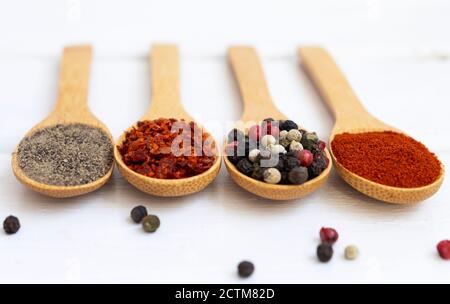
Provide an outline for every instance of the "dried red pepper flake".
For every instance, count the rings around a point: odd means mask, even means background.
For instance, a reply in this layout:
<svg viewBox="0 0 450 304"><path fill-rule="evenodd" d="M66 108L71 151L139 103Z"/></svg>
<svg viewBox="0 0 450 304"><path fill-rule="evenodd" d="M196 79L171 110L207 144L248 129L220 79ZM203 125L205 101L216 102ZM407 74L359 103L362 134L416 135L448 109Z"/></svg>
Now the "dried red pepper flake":
<svg viewBox="0 0 450 304"><path fill-rule="evenodd" d="M211 168L216 160L216 149L215 142L210 135L204 132L196 123L173 119L162 119L141 121L133 128L125 134L125 139L118 149L125 164L132 170L148 177L162 179L179 179L191 177L201 174Z"/></svg>

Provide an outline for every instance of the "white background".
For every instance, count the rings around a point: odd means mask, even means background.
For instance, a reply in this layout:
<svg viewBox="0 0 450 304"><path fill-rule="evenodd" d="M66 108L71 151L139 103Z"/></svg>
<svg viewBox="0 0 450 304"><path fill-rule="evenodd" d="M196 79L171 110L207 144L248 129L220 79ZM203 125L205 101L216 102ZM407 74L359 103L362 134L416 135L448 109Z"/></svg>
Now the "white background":
<svg viewBox="0 0 450 304"><path fill-rule="evenodd" d="M396 206L383 204L357 193L334 174L323 189L303 200L281 203L262 200L243 191L231 182L225 170L207 190L194 196L178 199L164 199L147 196L128 185L117 173L106 187L88 196L65 200L49 199L26 189L14 180L10 167L10 154L27 130L46 116L55 103L60 53L64 44L91 43L95 46L95 58L92 68L90 103L92 109L109 127L116 138L146 111L150 98L147 53L151 44L157 42L172 42L180 44L182 55L182 95L185 106L197 120L211 127L216 138L223 139L225 122L238 119L242 109L236 87L226 62L226 47L235 44L250 44L257 47L264 63L273 96L281 110L325 138L329 136L333 123L333 118L299 67L295 54L297 46L312 44L324 45L333 54L366 107L381 119L406 131L428 145L446 165L450 164L449 122L450 74L450 2L446 0L314 0L226 0L103 1L97 0L1 1L0 9L0 220L13 213L21 219L23 227L18 235L10 236L0 233L0 282L46 282L239 283L235 269L240 260L248 259L256 263L257 271L248 283L351 282L450 282L450 264L438 258L435 247L440 240L450 238L450 189L447 181L436 196L422 204L414 206ZM334 260L328 265L319 264L314 256L321 226L335 226L341 233ZM142 203L161 218L162 228L154 235L145 234L129 220L129 209ZM345 246L353 243L359 246L362 254L357 262L346 262L342 256Z"/></svg>

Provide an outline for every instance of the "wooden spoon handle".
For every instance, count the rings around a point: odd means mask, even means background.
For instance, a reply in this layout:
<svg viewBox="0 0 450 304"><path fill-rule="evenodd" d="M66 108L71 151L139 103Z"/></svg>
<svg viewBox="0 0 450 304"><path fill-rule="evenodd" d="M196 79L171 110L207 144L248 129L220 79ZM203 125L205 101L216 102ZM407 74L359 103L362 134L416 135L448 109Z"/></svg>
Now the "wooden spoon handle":
<svg viewBox="0 0 450 304"><path fill-rule="evenodd" d="M254 48L250 47L233 47L229 49L229 57L230 63L238 82L244 104L244 113L242 117L242 121L259 121L271 117L276 119L279 118L284 118L284 116L273 103L266 81L261 63Z"/></svg>
<svg viewBox="0 0 450 304"><path fill-rule="evenodd" d="M304 47L299 50L299 54L303 65L323 97L335 114L338 121L350 121L356 118L366 119L369 114L360 102L350 86L347 80L330 55L325 49L318 47Z"/></svg>
<svg viewBox="0 0 450 304"><path fill-rule="evenodd" d="M151 119L162 118L181 118L186 117L186 113L181 103L180 92L180 70L179 51L176 45L154 45L150 53L152 85L152 102L149 112L146 116Z"/></svg>
<svg viewBox="0 0 450 304"><path fill-rule="evenodd" d="M73 46L64 49L62 59L60 76L58 101L53 115L58 117L62 121L72 119L76 120L85 117L89 112L87 101L90 71L90 67L92 59L92 48L89 46Z"/></svg>

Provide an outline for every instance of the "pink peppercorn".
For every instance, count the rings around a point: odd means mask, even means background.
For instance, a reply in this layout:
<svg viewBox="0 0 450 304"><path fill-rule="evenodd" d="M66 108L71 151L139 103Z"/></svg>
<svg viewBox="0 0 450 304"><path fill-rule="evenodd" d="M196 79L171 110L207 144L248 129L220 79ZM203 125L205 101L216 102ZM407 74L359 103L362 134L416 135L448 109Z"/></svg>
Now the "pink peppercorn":
<svg viewBox="0 0 450 304"><path fill-rule="evenodd" d="M442 259L449 260L450 260L450 240L445 240L441 242L440 242L437 247L439 254L440 255Z"/></svg>
<svg viewBox="0 0 450 304"><path fill-rule="evenodd" d="M314 158L313 153L306 149L301 151L298 154L298 158L301 163L301 166L306 167L310 167L313 162Z"/></svg>
<svg viewBox="0 0 450 304"><path fill-rule="evenodd" d="M326 144L324 141L319 141L319 148L322 152L323 151L325 150L327 145Z"/></svg>
<svg viewBox="0 0 450 304"><path fill-rule="evenodd" d="M279 136L280 130L273 122L266 122L263 124L262 131L262 135L271 135L277 138Z"/></svg>
<svg viewBox="0 0 450 304"><path fill-rule="evenodd" d="M327 244L331 244L332 245L337 242L339 238L339 234L338 233L335 229L331 228L322 228L320 232L320 237L322 242Z"/></svg>
<svg viewBox="0 0 450 304"><path fill-rule="evenodd" d="M249 134L248 134L250 139L255 142L258 141L261 137L261 127L258 125L254 125L256 126L252 126L249 130Z"/></svg>

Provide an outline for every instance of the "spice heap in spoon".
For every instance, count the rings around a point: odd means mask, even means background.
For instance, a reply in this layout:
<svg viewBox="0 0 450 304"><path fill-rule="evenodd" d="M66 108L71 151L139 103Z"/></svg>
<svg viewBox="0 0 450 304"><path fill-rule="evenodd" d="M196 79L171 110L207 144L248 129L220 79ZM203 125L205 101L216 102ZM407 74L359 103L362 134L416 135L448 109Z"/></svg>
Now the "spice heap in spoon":
<svg viewBox="0 0 450 304"><path fill-rule="evenodd" d="M26 176L31 179L40 183L57 186L77 186L89 184L103 177L110 171L113 164L113 145L108 135L101 129L86 125L80 124L70 124L68 125L57 125L43 129L22 140L18 147L17 154L18 165Z"/></svg>
<svg viewBox="0 0 450 304"><path fill-rule="evenodd" d="M346 133L336 135L332 142L332 149L335 156L339 163L343 165L346 169L362 177L374 182L387 186L403 188L414 188L423 187L433 183L440 177L442 170L441 164L435 155L428 150L423 144L405 135L389 131L383 132L373 132L354 134Z"/></svg>
<svg viewBox="0 0 450 304"><path fill-rule="evenodd" d="M125 139L118 148L124 162L128 168L142 175L153 178L162 179L179 179L191 177L204 173L212 167L216 161L215 146L215 141L194 122L188 123L182 120L170 119L158 119L139 122L137 126L126 132Z"/></svg>
<svg viewBox="0 0 450 304"><path fill-rule="evenodd" d="M255 125L248 129L248 134L244 134L241 130L235 129L229 133L226 151L228 158L236 167L241 173L251 178L271 184L300 185L319 176L329 166L329 160L325 153L326 144L318 138L317 134L299 128L298 124L290 120L278 121L269 118L264 120L261 124Z"/></svg>

